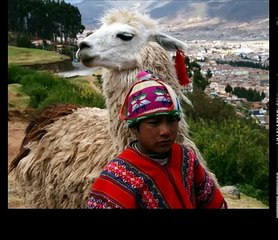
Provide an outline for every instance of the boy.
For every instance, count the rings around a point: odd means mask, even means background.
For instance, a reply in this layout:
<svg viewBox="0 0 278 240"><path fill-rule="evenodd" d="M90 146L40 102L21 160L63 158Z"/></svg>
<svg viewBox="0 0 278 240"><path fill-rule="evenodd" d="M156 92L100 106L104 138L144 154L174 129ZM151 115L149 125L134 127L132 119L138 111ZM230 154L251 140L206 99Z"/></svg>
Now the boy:
<svg viewBox="0 0 278 240"><path fill-rule="evenodd" d="M212 208L227 208L227 205L219 189L207 172L199 163L193 150L180 144L174 143L177 137L179 122L181 115L181 108L179 100L173 89L168 85L158 76L147 70L139 73L137 77L138 81L132 86L127 94L120 113L120 118L127 121L128 126L135 135L137 139L129 144L129 146L105 167L101 174L92 185L92 189L86 207L90 209L110 209L114 208L131 209L169 209Z"/></svg>

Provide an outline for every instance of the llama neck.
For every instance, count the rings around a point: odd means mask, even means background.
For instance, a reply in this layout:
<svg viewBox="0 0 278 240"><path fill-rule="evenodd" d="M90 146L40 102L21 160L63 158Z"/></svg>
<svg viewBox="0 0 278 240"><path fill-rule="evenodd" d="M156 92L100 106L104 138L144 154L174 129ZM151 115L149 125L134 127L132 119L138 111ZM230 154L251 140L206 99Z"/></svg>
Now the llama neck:
<svg viewBox="0 0 278 240"><path fill-rule="evenodd" d="M125 96L128 90L134 81L139 71L137 68L133 70L116 71L118 70L111 70L107 72L103 75L103 94L106 100L106 106L108 110L109 120L109 130L111 138L118 148L118 151L122 151L125 147L132 139L131 133L128 129L126 122L119 119L119 115L121 107L124 101Z"/></svg>

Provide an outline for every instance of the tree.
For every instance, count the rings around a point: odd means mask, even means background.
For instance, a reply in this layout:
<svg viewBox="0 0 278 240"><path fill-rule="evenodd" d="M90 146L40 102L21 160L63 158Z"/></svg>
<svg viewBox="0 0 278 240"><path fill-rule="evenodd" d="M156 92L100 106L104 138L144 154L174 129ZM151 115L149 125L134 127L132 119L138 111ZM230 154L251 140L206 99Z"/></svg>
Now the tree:
<svg viewBox="0 0 278 240"><path fill-rule="evenodd" d="M205 76L208 81L212 76L213 76L211 70L209 69L208 68Z"/></svg>
<svg viewBox="0 0 278 240"><path fill-rule="evenodd" d="M187 96L192 103L193 107L187 105L183 106L187 116L195 120L195 121L199 121L203 120L208 121L219 122L219 123L228 119L234 118L236 116L236 112L235 108L231 105L227 103L226 103L220 98L212 98L208 96L202 91L199 89L195 89L192 93L188 93Z"/></svg>
<svg viewBox="0 0 278 240"><path fill-rule="evenodd" d="M231 93L233 90L233 88L229 85L231 84L227 84L225 88L225 92L227 93Z"/></svg>
<svg viewBox="0 0 278 240"><path fill-rule="evenodd" d="M193 74L192 71L190 60L190 59L187 55L185 58L185 63L187 71L188 77L189 78L191 78Z"/></svg>
<svg viewBox="0 0 278 240"><path fill-rule="evenodd" d="M207 72L206 77L203 76L201 72L201 67L196 61L190 62L190 60L188 56L186 56L185 59L185 63L187 67L188 78L189 77L190 79L193 75L193 89L199 89L203 91L204 91L206 87L210 84L210 81L208 80L212 75L210 70Z"/></svg>
<svg viewBox="0 0 278 240"><path fill-rule="evenodd" d="M75 7L70 4L63 1L45 0L10 0L8 4L8 31L18 32L23 33L45 39L52 39L56 40L59 36L62 40L64 38L66 43L68 38L71 39L76 38L76 33L82 33L85 28L81 23L81 15L77 7Z"/></svg>
<svg viewBox="0 0 278 240"><path fill-rule="evenodd" d="M210 84L210 81L204 77L199 69L197 69L194 71L193 82L193 89L199 89L203 91L207 88L206 87Z"/></svg>

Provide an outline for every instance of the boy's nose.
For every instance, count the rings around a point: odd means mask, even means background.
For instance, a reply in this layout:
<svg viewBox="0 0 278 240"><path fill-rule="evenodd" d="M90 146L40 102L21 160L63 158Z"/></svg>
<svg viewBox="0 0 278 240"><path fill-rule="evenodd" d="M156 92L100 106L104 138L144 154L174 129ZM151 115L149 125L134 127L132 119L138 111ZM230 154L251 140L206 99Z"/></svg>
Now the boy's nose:
<svg viewBox="0 0 278 240"><path fill-rule="evenodd" d="M165 123L162 123L160 126L160 134L163 135L167 135L171 133L171 130L169 124Z"/></svg>

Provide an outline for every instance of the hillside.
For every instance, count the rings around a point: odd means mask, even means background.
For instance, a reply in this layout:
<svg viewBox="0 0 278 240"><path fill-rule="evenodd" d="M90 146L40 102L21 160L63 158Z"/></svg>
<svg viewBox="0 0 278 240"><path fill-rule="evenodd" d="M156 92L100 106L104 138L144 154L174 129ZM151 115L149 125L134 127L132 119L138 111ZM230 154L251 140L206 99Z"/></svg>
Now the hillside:
<svg viewBox="0 0 278 240"><path fill-rule="evenodd" d="M20 65L23 66L32 68L38 70L47 70L55 72L67 70L72 70L73 68L72 61L71 63L71 58L65 55L59 54L54 51L47 51L38 49L30 48L25 48L10 46L8 46L8 64Z"/></svg>
<svg viewBox="0 0 278 240"><path fill-rule="evenodd" d="M98 2L81 0L73 3L79 10L82 16L82 21L88 31L99 27L99 20L107 9L117 7L137 10L145 12L149 14L151 18L158 20L163 31L171 31L172 35L179 34L186 40L192 40L199 39L207 40L211 39L216 40L228 40L243 39L247 40L264 39L269 39L269 1L204 1L206 0L196 2L188 1L140 1L136 2L130 1L106 1Z"/></svg>

